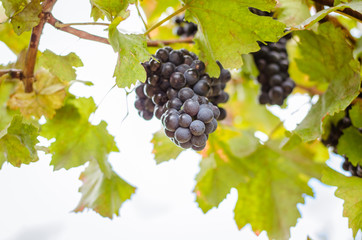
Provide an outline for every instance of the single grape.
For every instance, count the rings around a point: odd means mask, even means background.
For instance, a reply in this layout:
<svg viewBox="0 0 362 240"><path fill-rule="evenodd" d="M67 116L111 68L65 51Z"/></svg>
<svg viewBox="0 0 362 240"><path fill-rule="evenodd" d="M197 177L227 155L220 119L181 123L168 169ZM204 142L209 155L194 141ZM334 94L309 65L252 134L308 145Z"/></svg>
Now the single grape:
<svg viewBox="0 0 362 240"><path fill-rule="evenodd" d="M191 122L192 122L192 118L189 114L185 113L184 113L180 115L179 120L179 124L180 126L185 128L190 126Z"/></svg>
<svg viewBox="0 0 362 240"><path fill-rule="evenodd" d="M198 147L205 146L206 144L207 138L206 134L202 133L204 134L202 134L198 136L192 136L191 141L191 142L193 145L194 146Z"/></svg>
<svg viewBox="0 0 362 240"><path fill-rule="evenodd" d="M203 134L205 130L205 125L202 121L198 120L195 120L190 124L189 128L191 132L194 136L199 136Z"/></svg>
<svg viewBox="0 0 362 240"><path fill-rule="evenodd" d="M172 100L171 99L177 98L178 94L178 91L172 88L170 88L167 90L167 94L166 92L168 99Z"/></svg>
<svg viewBox="0 0 362 240"><path fill-rule="evenodd" d="M171 86L175 89L180 89L186 85L186 80L182 73L178 72L174 72L171 76L170 78L170 82Z"/></svg>
<svg viewBox="0 0 362 240"><path fill-rule="evenodd" d="M189 66L189 69L194 60L190 55L184 55L184 63Z"/></svg>
<svg viewBox="0 0 362 240"><path fill-rule="evenodd" d="M198 113L197 115L197 119L205 123L205 124L211 122L214 117L213 111L207 108L201 108Z"/></svg>
<svg viewBox="0 0 362 240"><path fill-rule="evenodd" d="M170 131L175 131L179 126L179 115L175 114L172 114L168 115L165 119L165 128Z"/></svg>
<svg viewBox="0 0 362 240"><path fill-rule="evenodd" d="M186 71L186 70L190 69L190 66L186 64L182 64L178 66L177 66L175 70L177 72L181 72L183 75Z"/></svg>
<svg viewBox="0 0 362 240"><path fill-rule="evenodd" d="M188 85L192 86L193 85L199 80L199 76L197 71L195 69L189 68L191 69L186 70L184 74L184 76L186 80Z"/></svg>
<svg viewBox="0 0 362 240"><path fill-rule="evenodd" d="M170 52L169 57L169 61L176 65L177 66L183 63L184 58L182 52L178 50L174 50Z"/></svg>
<svg viewBox="0 0 362 240"><path fill-rule="evenodd" d="M168 136L170 138L174 138L175 132L174 131L170 131L165 128L164 131L167 137Z"/></svg>
<svg viewBox="0 0 362 240"><path fill-rule="evenodd" d="M185 101L182 107L182 109L183 109L185 113L189 114L191 117L196 116L199 110L199 106L200 104L196 101L192 99L189 99Z"/></svg>
<svg viewBox="0 0 362 240"><path fill-rule="evenodd" d="M169 53L167 50L160 48L162 49L158 49L155 54L157 58L161 60L164 63L168 61Z"/></svg>
<svg viewBox="0 0 362 240"><path fill-rule="evenodd" d="M188 149L192 147L192 145L191 141L187 141L189 142L181 143L180 142L180 147L185 148L183 149Z"/></svg>
<svg viewBox="0 0 362 240"><path fill-rule="evenodd" d="M170 78L171 74L174 72L175 68L176 68L174 64L170 62L165 62L167 63L162 64L161 72L161 76L164 78Z"/></svg>
<svg viewBox="0 0 362 240"><path fill-rule="evenodd" d="M194 85L193 89L195 93L201 96L207 96L208 93L210 89L210 87L209 83L205 80L200 80Z"/></svg>
<svg viewBox="0 0 362 240"><path fill-rule="evenodd" d="M225 109L220 107L219 108L220 114L218 119L216 119L220 121L225 119L227 114Z"/></svg>
<svg viewBox="0 0 362 240"><path fill-rule="evenodd" d="M190 140L192 136L192 135L189 129L187 128L180 127L176 129L175 134L175 139L180 143L185 143L189 141L190 141Z"/></svg>
<svg viewBox="0 0 362 240"><path fill-rule="evenodd" d="M148 97L144 94L144 88L145 84L140 84L142 85L137 86L135 90L136 93L139 98L144 98Z"/></svg>
<svg viewBox="0 0 362 240"><path fill-rule="evenodd" d="M196 69L199 74L200 75L204 74L206 66L205 66L204 62L203 62L199 60L194 60L191 65L191 69L192 68Z"/></svg>
<svg viewBox="0 0 362 240"><path fill-rule="evenodd" d="M194 92L191 88L187 87L185 87L181 89L180 90L178 93L178 98L180 98L180 100L184 102L188 99L192 98L194 96Z"/></svg>

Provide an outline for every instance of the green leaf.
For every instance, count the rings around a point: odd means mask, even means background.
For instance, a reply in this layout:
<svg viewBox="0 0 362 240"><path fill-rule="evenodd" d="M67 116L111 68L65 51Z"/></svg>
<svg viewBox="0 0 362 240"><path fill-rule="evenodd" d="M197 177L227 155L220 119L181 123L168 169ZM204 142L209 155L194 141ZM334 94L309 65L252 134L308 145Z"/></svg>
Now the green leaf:
<svg viewBox="0 0 362 240"><path fill-rule="evenodd" d="M17 55L23 50L28 47L30 39L31 33L32 32L26 32L18 36L15 32L11 24L6 22L7 23L4 23L0 24L0 41L4 42L8 47L11 51L12 51Z"/></svg>
<svg viewBox="0 0 362 240"><path fill-rule="evenodd" d="M154 145L152 153L155 154L155 160L157 164L159 164L163 162L168 161L172 159L176 159L177 157L183 150L182 148L178 147L167 137L163 131L157 131L153 136L153 138L151 142Z"/></svg>
<svg viewBox="0 0 362 240"><path fill-rule="evenodd" d="M109 40L115 52L118 52L118 56L117 63L114 73L114 77L116 77L116 82L118 87L122 88L129 87L133 84L138 80L144 82L146 78L146 73L141 63L149 59L150 55L147 50L147 44L145 36L138 34L123 34L119 32L115 26L109 28Z"/></svg>
<svg viewBox="0 0 362 240"><path fill-rule="evenodd" d="M278 8L277 12L280 11L278 14L278 20L284 23L288 26L290 26L297 25L301 23L306 19L310 17L310 13L308 4L304 1L298 0L279 0L280 4L279 8Z"/></svg>
<svg viewBox="0 0 362 240"><path fill-rule="evenodd" d="M12 121L14 112L10 111L7 106L7 102L11 93L12 93L15 87L15 83L9 82L8 82L4 80L5 76L1 77L0 78L0 131L3 129Z"/></svg>
<svg viewBox="0 0 362 240"><path fill-rule="evenodd" d="M34 27L38 25L40 21L39 15L42 11L42 7L40 3L40 0L33 0L20 12L12 17L11 20L14 30L18 35L22 34L24 32L29 31Z"/></svg>
<svg viewBox="0 0 362 240"><path fill-rule="evenodd" d="M97 161L101 169L107 177L111 174L111 171L107 164L107 157L110 152L118 150L114 141L114 137L108 133L107 128L106 130L107 124L103 121L97 125L91 125L88 121L89 116L95 109L95 105L93 99L89 98L80 98L78 99L70 98L62 108L58 110L54 118L43 125L41 135L49 139L55 138L56 141L51 144L49 148L50 151L53 155L51 163L56 171L62 168L68 169L82 165L89 161Z"/></svg>
<svg viewBox="0 0 362 240"><path fill-rule="evenodd" d="M91 15L94 19L95 21L102 16L98 14L100 10L107 18L110 21L119 16L124 16L125 12L128 7L129 3L134 3L134 0L90 0L92 5L92 11ZM94 6L95 7L99 9L99 11L93 10Z"/></svg>
<svg viewBox="0 0 362 240"><path fill-rule="evenodd" d="M234 140L234 144L239 139L244 138L250 140L251 143L258 144L250 134L235 130L224 128L219 128L216 132L209 136L208 145L202 153L204 157L200 164L200 171L196 178L197 182L194 191L196 194L196 200L204 213L208 211L213 207L217 207L230 191L230 189L237 186L241 183L245 183L253 175L248 166L248 162L237 155L242 151L236 151L235 147L229 147L228 141ZM250 154L248 151L244 156ZM252 145L249 146L253 149Z"/></svg>
<svg viewBox="0 0 362 240"><path fill-rule="evenodd" d="M33 85L34 91L30 93L25 93L24 86L22 82L19 83L15 92L8 101L8 105L13 109L19 109L23 116L29 118L32 116L39 118L43 115L51 119L55 114L57 109L63 106L63 104L66 94L65 88L69 85L60 81L61 80L44 69L42 68L35 73L35 77L36 81Z"/></svg>
<svg viewBox="0 0 362 240"><path fill-rule="evenodd" d="M38 128L37 128L31 124L24 123L23 118L17 114L12 120L8 127L0 131L0 168L5 161L10 162L13 166L18 167L22 164L28 164L34 162L38 160L37 152L36 151L35 146L38 142L37 138L38 136Z"/></svg>
<svg viewBox="0 0 362 240"><path fill-rule="evenodd" d="M343 208L343 216L348 218L349 226L353 232L353 236L355 237L358 231L362 229L362 179L358 177L347 177L330 169L325 171L324 172L322 181L327 184L332 186L336 186L338 187L335 193L336 197L340 198L344 200Z"/></svg>
<svg viewBox="0 0 362 240"><path fill-rule="evenodd" d="M183 0L186 10L186 20L194 22L198 25L198 31L195 37L195 42L203 54L199 57L208 65L207 68L210 75L215 76L220 72L215 62L217 59L223 64L225 68L239 68L242 64L241 54L258 51L260 48L257 41L265 41L276 42L284 33L285 24L268 17L258 16L250 12L248 7L253 7L265 11L269 11L273 9L275 5L275 0L227 0L223 1L215 0Z"/></svg>
<svg viewBox="0 0 362 240"><path fill-rule="evenodd" d="M23 10L28 3L27 0L1 0L2 4L5 9L5 11L6 15L10 18L11 17L20 11Z"/></svg>
<svg viewBox="0 0 362 240"><path fill-rule="evenodd" d="M358 101L357 103L353 105L351 109L349 110L349 114L351 119L352 125L358 128L362 128L362 101Z"/></svg>
<svg viewBox="0 0 362 240"><path fill-rule="evenodd" d="M304 31L297 34L301 40L300 46L303 56L298 63L298 67L315 81L320 80L330 82L327 90L324 94L320 96L318 101L311 109L308 114L295 130L294 133L298 134L303 141L309 141L318 138L322 132L322 122L327 115L333 115L338 112L345 109L352 101L358 95L361 82L358 63L353 59L352 50L345 41L341 30L334 28L330 23L320 25L319 30L319 34L309 31Z"/></svg>
<svg viewBox="0 0 362 240"><path fill-rule="evenodd" d="M80 67L84 66L80 58L74 53L69 53L68 55L64 56L57 55L51 51L49 50L45 50L40 56L38 60L38 66L41 66L49 70L53 75L58 77L60 80L64 81L68 81L75 80L76 78L76 71L73 67Z"/></svg>
<svg viewBox="0 0 362 240"><path fill-rule="evenodd" d="M121 206L126 200L130 199L131 195L135 192L135 188L129 184L121 178L112 170L110 177L106 177L104 173L100 170L98 166L95 162L91 162L89 165L81 175L80 179L83 183L79 190L82 194L82 197L78 205L74 211L77 212L83 211L86 208L90 208L104 217L113 218L113 215L119 216L119 210Z"/></svg>
<svg viewBox="0 0 362 240"><path fill-rule="evenodd" d="M93 5L92 4L91 14L90 14L94 21L98 21L96 20L100 19L104 20L105 15L103 13L100 9Z"/></svg>
<svg viewBox="0 0 362 240"><path fill-rule="evenodd" d="M361 155L362 147L362 134L357 128L353 127L349 127L349 128L343 130L343 135L339 138L338 143L337 149L339 154L343 155L344 154L347 158L348 156L348 161L352 163L355 167L358 164L362 166L362 153Z"/></svg>
<svg viewBox="0 0 362 240"><path fill-rule="evenodd" d="M245 160L253 170L254 176L246 183L240 184L237 188L239 197L234 210L236 223L240 229L250 222L254 232L258 235L265 229L270 239L289 239L290 235L290 227L294 226L300 216L296 204L304 202L303 194L313 195L313 192L308 185L308 181L312 177L320 178L323 167L323 163L328 157L327 151L322 155L318 154L319 150L324 148L321 144L305 145L291 151L283 151L278 148L278 144L274 142L269 142L266 146L260 145L256 151Z"/></svg>

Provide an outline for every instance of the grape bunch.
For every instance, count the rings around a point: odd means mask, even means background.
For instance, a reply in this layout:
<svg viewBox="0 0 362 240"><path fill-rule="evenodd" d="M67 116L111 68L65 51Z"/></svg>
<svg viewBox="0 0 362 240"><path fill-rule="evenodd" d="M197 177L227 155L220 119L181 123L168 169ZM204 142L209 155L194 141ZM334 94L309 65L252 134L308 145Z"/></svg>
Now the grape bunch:
<svg viewBox="0 0 362 240"><path fill-rule="evenodd" d="M223 120L226 116L226 110L218 106L218 104L227 102L230 96L224 91L226 84L231 78L231 74L217 61L220 70L220 74L218 78L210 77L205 71L205 64L193 53L185 49L175 50L169 47L165 47L157 50L154 56L149 61L142 63L147 73L147 77L146 82L138 85L135 90L136 94L135 106L140 116L149 121L154 116L161 121L164 127L165 133L175 144L183 148L191 148L198 151L204 149L209 134L215 131L218 125L217 120Z"/></svg>
<svg viewBox="0 0 362 240"><path fill-rule="evenodd" d="M256 65L259 71L259 76L256 78L261 85L261 92L259 96L259 104L273 104L282 105L286 97L294 90L295 84L293 80L289 76L288 70L289 64L288 57L286 49L286 44L288 37L283 37L276 43L269 43L266 45L260 44L261 49L257 52L253 54Z"/></svg>
<svg viewBox="0 0 362 240"><path fill-rule="evenodd" d="M183 37L187 37L194 36L196 33L198 29L198 27L195 23L186 21L185 22L184 15L179 15L181 16L176 16L174 19L174 23L178 26L175 28L175 32L178 36Z"/></svg>
<svg viewBox="0 0 362 240"><path fill-rule="evenodd" d="M343 130L349 127L354 127L352 124L349 114L349 110L352 108L352 104L345 109L345 116L341 119L338 121L336 125L332 123L331 122L330 128L330 132L326 139L322 139L322 143L326 146L328 147L332 147L334 152L337 153L337 147L339 139L343 134ZM355 176L362 177L362 166L358 165L357 166L353 166L351 162L349 162L347 157L345 156L344 155L345 160L343 164L342 163L342 168L346 171L347 171L351 172L352 176ZM359 129L361 133L362 129Z"/></svg>
<svg viewBox="0 0 362 240"><path fill-rule="evenodd" d="M286 42L290 37L290 33L280 39L277 43L268 43L266 45L259 43L261 49L257 52L253 53L255 63L259 71L259 76L256 78L261 85L261 92L259 96L259 104L273 104L282 105L286 97L293 91L295 84L293 80L289 76L288 69L289 65L288 56L286 49ZM273 13L266 12L253 8L249 8L249 11L259 16L267 16L271 17Z"/></svg>

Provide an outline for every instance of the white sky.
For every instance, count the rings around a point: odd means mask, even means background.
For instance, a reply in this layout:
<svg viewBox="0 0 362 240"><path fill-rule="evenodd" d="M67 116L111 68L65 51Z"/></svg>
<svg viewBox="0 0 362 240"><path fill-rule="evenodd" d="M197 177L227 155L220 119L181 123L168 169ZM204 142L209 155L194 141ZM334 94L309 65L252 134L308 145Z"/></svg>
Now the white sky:
<svg viewBox="0 0 362 240"><path fill-rule="evenodd" d="M192 192L195 184L195 176L199 170L200 156L192 151L185 151L178 159L156 166L153 158L151 141L152 133L161 128L158 119L147 122L141 119L133 107L134 95L130 96L128 100L130 111L129 117L120 125L126 112L125 95L123 90L115 89L110 92L101 105L93 120L96 125L102 119L107 121L110 133L116 137L116 142L122 153L110 154L110 160L116 172L131 184L137 187L136 194L121 207L121 216L110 220L102 217L92 211L76 214L71 212L77 204L81 196L77 191L81 183L78 178L84 167L53 172L50 166L50 157L40 153L40 161L17 169L6 163L0 171L0 240L66 240L79 239L98 240L133 239L137 240L150 239L164 240L205 239L213 240L222 239L267 239L264 231L258 238L254 235L248 226L239 231L233 219L233 209L237 199L237 193L235 188L220 205L218 209L213 209L206 214L202 213L195 202L195 196ZM113 72L116 61L116 55L110 46L103 44L80 39L46 24L40 44L40 50L49 49L55 53L65 55L72 51L80 56L85 66L77 70L78 79L92 81L96 85L88 88L78 83L71 88L71 92L79 96L93 96L97 105L114 83ZM293 240L305 240L308 234L314 240L352 240L352 231L347 228L347 219L342 217L342 200L333 197L334 188L327 187L315 180L311 180L310 185L316 193L316 199L306 197L306 205L297 205L303 215L303 219L299 219L297 226L291 230ZM91 22L89 1L59 0L54 8L53 15L64 23L75 22ZM127 29L131 32L142 32L142 23L133 10L130 18L120 25L120 29ZM291 99L293 108L284 113L275 108L273 110L284 117L307 101L306 97L300 96ZM4 44L0 43L0 64L15 60L15 56L8 50ZM297 120L302 118L310 106L306 105L301 113L295 114L287 124L287 128L293 128ZM82 29L107 37L107 32L103 31L103 27L85 26ZM341 159L337 157L329 164L339 169Z"/></svg>

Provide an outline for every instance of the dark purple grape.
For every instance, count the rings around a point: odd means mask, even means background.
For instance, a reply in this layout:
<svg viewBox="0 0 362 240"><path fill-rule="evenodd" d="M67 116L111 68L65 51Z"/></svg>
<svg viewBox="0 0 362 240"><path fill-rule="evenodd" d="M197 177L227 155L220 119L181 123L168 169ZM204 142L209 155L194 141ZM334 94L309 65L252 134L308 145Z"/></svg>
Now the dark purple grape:
<svg viewBox="0 0 362 240"><path fill-rule="evenodd" d="M187 87L185 87L181 89L180 90L178 93L178 98L180 98L180 100L184 102L188 99L192 98L194 96L194 92L191 88Z"/></svg>
<svg viewBox="0 0 362 240"><path fill-rule="evenodd" d="M207 138L206 134L202 134L198 136L192 136L191 141L191 142L193 145L194 146L198 147L205 146L206 144Z"/></svg>
<svg viewBox="0 0 362 240"><path fill-rule="evenodd" d="M171 74L174 72L175 68L176 68L174 64L170 62L165 62L167 63L162 64L161 75L164 78L170 78Z"/></svg>
<svg viewBox="0 0 362 240"><path fill-rule="evenodd" d="M140 114L142 118L144 118L146 120L151 120L153 116L153 112L146 111L142 111Z"/></svg>
<svg viewBox="0 0 362 240"><path fill-rule="evenodd" d="M174 131L170 131L166 129L164 129L164 131L167 137L168 136L170 138L174 138L175 131L174 133Z"/></svg>
<svg viewBox="0 0 362 240"><path fill-rule="evenodd" d="M168 79L164 78L162 78L160 82L160 86L159 84L160 89L164 90L162 91L167 91L167 89L169 89L171 85L170 84Z"/></svg>
<svg viewBox="0 0 362 240"><path fill-rule="evenodd" d="M169 108L173 108L177 110L179 110L182 106L183 105L181 100L178 98L174 98L172 99L168 101L167 100L166 107Z"/></svg>
<svg viewBox="0 0 362 240"><path fill-rule="evenodd" d="M270 85L273 86L280 86L283 80L283 77L282 79L281 75L276 74L272 76L269 81L270 81Z"/></svg>
<svg viewBox="0 0 362 240"><path fill-rule="evenodd" d="M184 57L181 51L175 50L174 50L169 53L169 61L176 65L177 66L183 63L184 61Z"/></svg>
<svg viewBox="0 0 362 240"><path fill-rule="evenodd" d="M266 104L270 102L268 93L264 92L262 92L259 96L259 103L262 104Z"/></svg>
<svg viewBox="0 0 362 240"><path fill-rule="evenodd" d="M194 85L193 89L195 93L201 96L207 96L210 89L210 87L209 83L205 80L200 80Z"/></svg>
<svg viewBox="0 0 362 240"><path fill-rule="evenodd" d="M275 74L279 72L280 70L279 66L277 64L273 63L271 64L269 64L266 68L266 73L270 76Z"/></svg>
<svg viewBox="0 0 362 240"><path fill-rule="evenodd" d="M291 93L293 90L295 86L295 85L294 81L289 78L284 82L281 84L283 85L281 85L284 91L287 95Z"/></svg>
<svg viewBox="0 0 362 240"><path fill-rule="evenodd" d="M203 62L199 60L194 60L191 65L191 68L196 69L199 74L200 75L204 74L206 66L205 66L204 62Z"/></svg>
<svg viewBox="0 0 362 240"><path fill-rule="evenodd" d="M175 132L175 139L180 143L185 143L189 141L190 141L190 140L192 136L192 135L189 129L187 128L179 127Z"/></svg>
<svg viewBox="0 0 362 240"><path fill-rule="evenodd" d="M154 59L151 59L149 62L149 66L151 71L154 72L155 72L160 68L161 64L161 63Z"/></svg>
<svg viewBox="0 0 362 240"><path fill-rule="evenodd" d="M158 49L155 54L157 58L161 60L164 63L168 61L169 53L167 50L160 48L162 49Z"/></svg>
<svg viewBox="0 0 362 240"><path fill-rule="evenodd" d="M225 119L227 114L226 115L226 110L223 108L221 108L219 107L220 114L218 118L216 119L220 121Z"/></svg>
<svg viewBox="0 0 362 240"><path fill-rule="evenodd" d="M160 93L155 94L152 98L153 103L157 105L162 105L166 103L168 99L167 95L163 92L158 92Z"/></svg>
<svg viewBox="0 0 362 240"><path fill-rule="evenodd" d="M178 72L174 72L171 76L170 78L170 82L171 86L175 89L180 89L186 85L186 80L182 73Z"/></svg>
<svg viewBox="0 0 362 240"><path fill-rule="evenodd" d="M206 144L203 146L199 146L201 147L195 146L193 144L192 149L196 151L200 151L204 149L206 145Z"/></svg>
<svg viewBox="0 0 362 240"><path fill-rule="evenodd" d="M194 60L190 55L184 55L184 63L189 66L189 69Z"/></svg>
<svg viewBox="0 0 362 240"><path fill-rule="evenodd" d="M198 113L197 115L197 119L205 123L206 125L206 123L210 123L214 117L213 111L208 108L201 108Z"/></svg>
<svg viewBox="0 0 362 240"><path fill-rule="evenodd" d="M190 69L190 66L186 64L182 64L178 66L177 66L175 70L177 72L182 72L180 73L184 74L186 70Z"/></svg>
<svg viewBox="0 0 362 240"><path fill-rule="evenodd" d="M186 113L184 113L180 115L179 120L179 124L180 126L185 128L189 127L192 121L192 117L188 114Z"/></svg>
<svg viewBox="0 0 362 240"><path fill-rule="evenodd" d="M184 76L187 82L187 84L191 86L195 84L199 79L199 77L198 72L194 69L189 69L185 71Z"/></svg>
<svg viewBox="0 0 362 240"><path fill-rule="evenodd" d="M199 106L200 104L196 101L192 99L189 99L185 101L182 107L182 109L183 109L185 113L189 114L191 117L196 116L199 110Z"/></svg>
<svg viewBox="0 0 362 240"><path fill-rule="evenodd" d="M165 128L170 131L175 131L179 126L179 115L177 114L172 114L168 115L165 119Z"/></svg>
<svg viewBox="0 0 362 240"><path fill-rule="evenodd" d="M178 97L178 91L172 88L170 88L168 89L166 94L167 94L168 99L170 99L170 100Z"/></svg>
<svg viewBox="0 0 362 240"><path fill-rule="evenodd" d="M187 141L189 142L181 143L180 142L180 147L185 148L183 149L188 149L192 147L192 145L191 141Z"/></svg>
<svg viewBox="0 0 362 240"><path fill-rule="evenodd" d="M135 104L134 104L136 109L139 110L144 110L145 108L144 103L144 99L141 99L139 98L135 100Z"/></svg>
<svg viewBox="0 0 362 240"><path fill-rule="evenodd" d="M135 90L136 93L139 98L144 98L148 97L144 94L144 88L145 84L140 84L142 85L137 86Z"/></svg>
<svg viewBox="0 0 362 240"><path fill-rule="evenodd" d="M163 106L157 105L156 107L155 105L154 114L157 119L161 119L161 118L165 111L165 107Z"/></svg>
<svg viewBox="0 0 362 240"><path fill-rule="evenodd" d="M205 125L202 121L198 120L195 120L190 124L189 128L191 132L194 136L199 136L203 134L205 130Z"/></svg>
<svg viewBox="0 0 362 240"><path fill-rule="evenodd" d="M220 73L219 78L221 81L222 82L226 83L227 82L230 80L231 80L231 73L227 70L223 68L222 64L218 61L216 61L220 69Z"/></svg>

